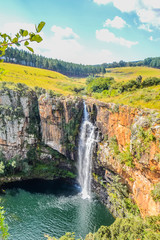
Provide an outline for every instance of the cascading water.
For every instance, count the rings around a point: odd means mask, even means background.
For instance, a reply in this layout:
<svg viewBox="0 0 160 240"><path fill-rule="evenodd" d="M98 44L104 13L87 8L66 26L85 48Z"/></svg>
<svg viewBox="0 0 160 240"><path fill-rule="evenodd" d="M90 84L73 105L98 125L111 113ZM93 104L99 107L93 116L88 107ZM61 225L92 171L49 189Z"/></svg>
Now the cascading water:
<svg viewBox="0 0 160 240"><path fill-rule="evenodd" d="M92 162L92 158L93 150L95 142L96 135L95 132L95 127L89 120L89 114L88 114L85 102L84 101L84 106L83 121L81 126L79 142L78 151L78 181L82 189L82 197L85 198L90 198L91 188L91 178Z"/></svg>

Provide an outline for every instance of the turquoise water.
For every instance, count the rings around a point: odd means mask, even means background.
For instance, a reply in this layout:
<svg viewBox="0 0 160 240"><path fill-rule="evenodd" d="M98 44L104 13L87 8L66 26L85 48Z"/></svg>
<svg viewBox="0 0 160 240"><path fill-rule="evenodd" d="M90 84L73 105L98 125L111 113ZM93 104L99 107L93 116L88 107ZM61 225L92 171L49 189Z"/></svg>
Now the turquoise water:
<svg viewBox="0 0 160 240"><path fill-rule="evenodd" d="M109 225L113 223L114 219L107 209L99 201L94 194L93 194L91 199L82 199L79 189L76 185L67 183L63 181L28 180L28 181L19 182L13 183L3 187L7 192L1 196L2 201L1 205L4 206L6 213L6 219L9 226L9 231L10 235L9 240L45 240L44 234L48 234L51 236L59 237L67 232L75 232L77 237L79 236L84 237L87 233L96 231L101 225Z"/></svg>

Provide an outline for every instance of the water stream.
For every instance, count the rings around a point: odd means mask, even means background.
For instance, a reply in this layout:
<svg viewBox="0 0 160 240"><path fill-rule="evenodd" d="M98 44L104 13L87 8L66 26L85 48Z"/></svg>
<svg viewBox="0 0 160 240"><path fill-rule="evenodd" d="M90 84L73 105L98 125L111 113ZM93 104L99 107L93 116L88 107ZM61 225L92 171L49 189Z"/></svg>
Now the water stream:
<svg viewBox="0 0 160 240"><path fill-rule="evenodd" d="M91 122L89 119L89 116L85 102L84 103L84 108L83 119L81 127L79 140L78 153L78 181L81 187L82 191L82 197L85 198L90 198L91 192L91 178L92 164L92 160L93 150L96 140L95 127Z"/></svg>

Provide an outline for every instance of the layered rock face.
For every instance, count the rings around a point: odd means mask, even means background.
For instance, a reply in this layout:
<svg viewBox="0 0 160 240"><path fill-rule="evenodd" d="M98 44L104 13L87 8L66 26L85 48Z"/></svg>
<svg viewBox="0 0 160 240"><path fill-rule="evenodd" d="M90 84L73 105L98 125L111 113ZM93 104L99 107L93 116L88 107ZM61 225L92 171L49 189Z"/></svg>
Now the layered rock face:
<svg viewBox="0 0 160 240"><path fill-rule="evenodd" d="M51 147L64 155L69 158L73 160L77 160L77 155L78 135L80 126L82 118L83 112L83 103L82 99L70 97L66 98L63 97L59 98L50 98L45 96L41 96L39 100L39 109L41 121L42 134L42 138L46 145Z"/></svg>
<svg viewBox="0 0 160 240"><path fill-rule="evenodd" d="M34 146L37 142L42 142L61 153L67 157L72 159L76 159L76 152L78 141L78 135L83 113L83 101L78 98L74 98L70 97L66 98L63 97L59 98L55 97L51 98L47 95L40 96L39 102L35 92L30 90L20 91L12 90L7 88L0 91L0 97L0 145L6 159L10 159L16 155L20 155L24 159L28 150L28 145Z"/></svg>
<svg viewBox="0 0 160 240"><path fill-rule="evenodd" d="M97 155L97 161L95 159L93 173L98 176L100 173L105 183L111 177L112 173L117 173L129 187L133 199L139 208L142 216L151 215L156 215L160 214L160 201L154 201L151 192L160 180L160 115L153 110L134 109L127 106L121 106L113 104L107 104L92 100L88 100L87 103L91 117L96 124L102 137L98 144Z"/></svg>
<svg viewBox="0 0 160 240"><path fill-rule="evenodd" d="M50 98L48 94L41 96L39 102L35 92L31 90L24 85L19 84L13 86L13 90L4 86L0 93L0 175L1 181L11 181L15 179L15 174L19 174L20 178L27 178L38 177L54 179L60 177L67 177L74 178L76 170L75 167L76 162L71 160L76 160L77 156L78 139L78 135L83 113L83 101L78 98L66 97L68 98L56 97Z"/></svg>
<svg viewBox="0 0 160 240"><path fill-rule="evenodd" d="M38 112L33 114L32 110L38 110L38 103L36 95L33 91L24 92L22 91L18 91L5 89L0 91L0 147L3 154L6 159L10 159L16 156L20 156L24 159L28 150L27 147L29 145L34 145L38 140L40 136L40 132L39 125L40 119L38 119Z"/></svg>

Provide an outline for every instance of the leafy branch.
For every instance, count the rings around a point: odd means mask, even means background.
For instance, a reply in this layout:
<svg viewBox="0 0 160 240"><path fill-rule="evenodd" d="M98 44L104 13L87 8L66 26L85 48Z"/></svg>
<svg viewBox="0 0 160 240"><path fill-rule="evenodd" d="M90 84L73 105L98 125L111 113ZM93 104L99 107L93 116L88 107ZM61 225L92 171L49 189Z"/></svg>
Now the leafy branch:
<svg viewBox="0 0 160 240"><path fill-rule="evenodd" d="M29 46L30 42L35 42L39 43L43 40L41 36L39 34L45 25L45 21L44 23L43 21L39 23L38 26L35 26L35 32L28 32L28 30L20 29L18 33L17 32L13 38L9 35L5 33L0 33L0 57L4 56L5 54L6 49L10 46L15 45L19 47L22 45L20 44L24 42L24 46L30 51L33 53L34 53L34 49ZM0 62L3 62L3 59L1 59Z"/></svg>

